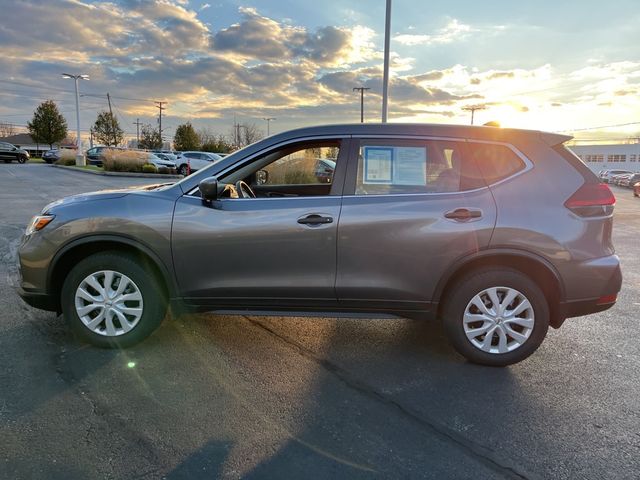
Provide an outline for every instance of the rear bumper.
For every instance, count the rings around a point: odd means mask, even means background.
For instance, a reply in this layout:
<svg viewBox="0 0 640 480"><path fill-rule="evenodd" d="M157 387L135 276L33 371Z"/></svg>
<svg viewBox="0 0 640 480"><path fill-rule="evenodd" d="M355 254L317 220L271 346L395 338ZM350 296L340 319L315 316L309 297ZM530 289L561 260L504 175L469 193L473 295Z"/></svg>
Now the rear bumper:
<svg viewBox="0 0 640 480"><path fill-rule="evenodd" d="M622 276L618 256L612 255L582 263L578 272L579 276L573 279L575 283L570 290L583 292L586 297L567 299L559 304L558 314L552 322L552 327L559 328L566 318L577 317L600 312L611 308L616 302L616 298L622 286Z"/></svg>

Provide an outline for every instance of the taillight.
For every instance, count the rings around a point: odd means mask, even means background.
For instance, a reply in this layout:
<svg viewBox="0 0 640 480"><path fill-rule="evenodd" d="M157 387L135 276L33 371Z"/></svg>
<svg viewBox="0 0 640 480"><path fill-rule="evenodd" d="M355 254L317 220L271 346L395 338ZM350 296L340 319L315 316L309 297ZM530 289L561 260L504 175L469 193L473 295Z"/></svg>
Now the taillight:
<svg viewBox="0 0 640 480"><path fill-rule="evenodd" d="M616 200L608 185L601 183L585 183L566 201L564 205L573 212L581 216L595 216L608 215L612 213Z"/></svg>

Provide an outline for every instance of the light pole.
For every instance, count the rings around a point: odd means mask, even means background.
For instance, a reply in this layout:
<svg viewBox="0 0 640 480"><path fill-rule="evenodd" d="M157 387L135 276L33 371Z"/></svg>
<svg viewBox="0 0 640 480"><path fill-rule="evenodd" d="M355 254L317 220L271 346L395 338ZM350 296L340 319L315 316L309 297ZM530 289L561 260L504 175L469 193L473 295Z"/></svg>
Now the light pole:
<svg viewBox="0 0 640 480"><path fill-rule="evenodd" d="M274 117L263 117L263 121L264 119L267 123L267 136L270 136L270 121L277 119Z"/></svg>
<svg viewBox="0 0 640 480"><path fill-rule="evenodd" d="M382 104L382 123L387 123L388 107L388 94L389 72L389 61L390 39L391 4L391 0L386 0L385 30L384 49L384 62L383 81Z"/></svg>
<svg viewBox="0 0 640 480"><path fill-rule="evenodd" d="M85 74L71 75L73 74L63 73L61 77L66 78L74 79L75 83L76 105L77 129L77 144L76 161L76 165L81 166L85 166L85 158L81 148L81 139L80 122L79 103L79 99L78 80L81 79L85 80L89 80L89 76Z"/></svg>

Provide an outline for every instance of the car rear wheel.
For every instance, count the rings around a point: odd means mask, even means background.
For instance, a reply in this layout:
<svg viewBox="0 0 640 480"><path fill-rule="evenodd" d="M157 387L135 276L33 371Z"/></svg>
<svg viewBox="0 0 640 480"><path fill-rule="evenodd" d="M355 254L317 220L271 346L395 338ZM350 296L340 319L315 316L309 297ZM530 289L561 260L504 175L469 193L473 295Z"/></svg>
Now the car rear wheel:
<svg viewBox="0 0 640 480"><path fill-rule="evenodd" d="M457 282L445 304L443 311L443 319L445 330L449 339L456 350L472 362L492 366L505 366L519 362L531 355L539 346L545 338L549 324L549 307L543 292L530 278L518 271L504 268L494 268L475 272Z"/></svg>
<svg viewBox="0 0 640 480"><path fill-rule="evenodd" d="M135 344L147 337L160 325L166 313L167 305L163 290L154 274L144 269L141 264L134 256L118 252L107 252L92 255L79 262L69 273L63 285L61 301L65 319L77 336L97 346L110 348L127 347Z"/></svg>

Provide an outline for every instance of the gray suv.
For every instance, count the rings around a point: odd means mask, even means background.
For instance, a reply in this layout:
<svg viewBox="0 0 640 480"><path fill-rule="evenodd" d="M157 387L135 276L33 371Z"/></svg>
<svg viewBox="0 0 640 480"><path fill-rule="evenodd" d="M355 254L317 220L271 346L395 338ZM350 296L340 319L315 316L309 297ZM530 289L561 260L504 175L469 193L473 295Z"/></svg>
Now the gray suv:
<svg viewBox="0 0 640 480"><path fill-rule="evenodd" d="M536 131L447 125L359 124L304 128L275 135L232 154L178 183L72 196L50 204L30 223L20 245L21 295L32 306L63 313L69 325L82 338L100 347L129 346L151 334L163 320L168 306L202 311L342 315L367 313L371 318L393 315L417 319L441 319L452 345L472 362L501 366L518 362L533 353L542 342L550 325L558 329L565 319L609 309L615 302L623 279L611 240L614 196L580 160L562 145L571 137ZM329 158L334 169L319 182L317 164Z"/></svg>

